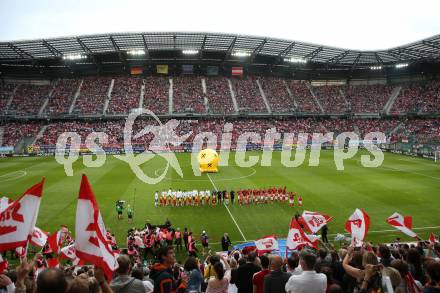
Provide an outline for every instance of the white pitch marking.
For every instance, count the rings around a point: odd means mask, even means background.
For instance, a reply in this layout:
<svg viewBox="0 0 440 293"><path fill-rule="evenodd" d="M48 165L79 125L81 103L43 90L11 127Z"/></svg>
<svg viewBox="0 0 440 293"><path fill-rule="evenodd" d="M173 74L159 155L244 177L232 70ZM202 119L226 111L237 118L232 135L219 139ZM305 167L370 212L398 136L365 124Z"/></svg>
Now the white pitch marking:
<svg viewBox="0 0 440 293"><path fill-rule="evenodd" d="M231 218L235 224L242 237L244 241L247 241L246 238L243 233L239 226L234 217L230 211L228 207L224 202L223 204L228 212ZM216 186L213 181L209 175L209 173L207 173L207 176L212 184L212 185L217 192L218 190Z"/></svg>

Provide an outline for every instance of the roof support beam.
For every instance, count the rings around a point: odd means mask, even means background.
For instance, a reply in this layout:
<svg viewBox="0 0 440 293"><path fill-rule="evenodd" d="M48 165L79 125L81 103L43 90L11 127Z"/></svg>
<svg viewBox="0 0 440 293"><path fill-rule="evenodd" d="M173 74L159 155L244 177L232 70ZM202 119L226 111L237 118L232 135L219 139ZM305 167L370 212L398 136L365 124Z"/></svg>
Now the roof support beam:
<svg viewBox="0 0 440 293"><path fill-rule="evenodd" d="M26 56L30 58L30 59L34 59L34 57L30 54L26 52L20 48L15 45L11 43L8 43L8 46L18 54L19 54L21 58L26 59L24 56Z"/></svg>
<svg viewBox="0 0 440 293"><path fill-rule="evenodd" d="M348 50L345 51L327 60L326 63L327 65L331 63L337 63L348 55L351 52Z"/></svg>
<svg viewBox="0 0 440 293"><path fill-rule="evenodd" d="M322 46L320 47L319 47L313 51L308 54L304 56L304 59L308 59L311 60L315 57L323 50L323 46Z"/></svg>
<svg viewBox="0 0 440 293"><path fill-rule="evenodd" d="M109 38L116 52L120 52L120 48L119 47L115 41L113 37L114 36L110 36Z"/></svg>
<svg viewBox="0 0 440 293"><path fill-rule="evenodd" d="M235 45L237 38L237 36L235 36L228 48L224 58L223 61L224 62L229 58Z"/></svg>
<svg viewBox="0 0 440 293"><path fill-rule="evenodd" d="M355 69L362 55L362 53L359 53L355 59L351 67L351 70Z"/></svg>
<svg viewBox="0 0 440 293"><path fill-rule="evenodd" d="M254 63L253 62L255 58L260 52L263 48L264 46L267 42L267 38L265 38L254 50L251 55L250 62L250 63Z"/></svg>
<svg viewBox="0 0 440 293"><path fill-rule="evenodd" d="M84 43L78 36L76 39L76 40L78 43L82 48L86 54L93 54L93 53Z"/></svg>
<svg viewBox="0 0 440 293"><path fill-rule="evenodd" d="M62 53L51 45L45 40L42 41L42 42L45 47L55 56L53 57L61 57L62 55Z"/></svg>
<svg viewBox="0 0 440 293"><path fill-rule="evenodd" d="M149 48L144 34L142 34L142 37L144 46L145 54L146 54L148 59L151 60L151 57L149 53Z"/></svg>
<svg viewBox="0 0 440 293"><path fill-rule="evenodd" d="M207 36L205 33L201 47L198 54L198 58L200 61L203 57L203 53L205 46L207 38Z"/></svg>
<svg viewBox="0 0 440 293"><path fill-rule="evenodd" d="M377 52L375 52L375 57L378 63L383 64L383 62L382 57L381 59Z"/></svg>

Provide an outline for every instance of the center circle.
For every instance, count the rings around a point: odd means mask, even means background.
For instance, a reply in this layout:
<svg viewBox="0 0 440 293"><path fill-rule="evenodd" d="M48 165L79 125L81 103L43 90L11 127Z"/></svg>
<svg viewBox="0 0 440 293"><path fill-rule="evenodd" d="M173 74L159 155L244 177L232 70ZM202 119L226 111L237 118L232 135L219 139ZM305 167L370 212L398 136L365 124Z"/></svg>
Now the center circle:
<svg viewBox="0 0 440 293"><path fill-rule="evenodd" d="M245 169L250 169L252 171L248 174L236 177L228 178L216 178L215 182L222 181L230 181L242 179L250 177L256 174L256 170L252 167L249 167ZM170 180L177 181L189 181L198 182L211 181L208 179L191 179L175 178L171 178L166 176L164 179L170 181ZM164 171L166 167L162 167L155 170L154 175L158 176ZM231 165L233 166L220 166L221 170L234 167L239 167L235 165ZM220 172L215 174L216 175L221 173L221 171ZM204 176L202 174L200 177Z"/></svg>

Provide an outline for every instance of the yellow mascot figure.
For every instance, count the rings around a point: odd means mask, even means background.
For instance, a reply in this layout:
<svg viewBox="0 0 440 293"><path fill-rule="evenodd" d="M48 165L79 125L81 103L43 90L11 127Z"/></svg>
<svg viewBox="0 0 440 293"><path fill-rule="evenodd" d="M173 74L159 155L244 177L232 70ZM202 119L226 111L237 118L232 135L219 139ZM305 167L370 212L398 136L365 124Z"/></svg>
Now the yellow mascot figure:
<svg viewBox="0 0 440 293"><path fill-rule="evenodd" d="M209 173L218 172L218 167L219 157L216 151L212 149L205 149L201 151L200 151L197 158L198 159L200 171L203 173Z"/></svg>

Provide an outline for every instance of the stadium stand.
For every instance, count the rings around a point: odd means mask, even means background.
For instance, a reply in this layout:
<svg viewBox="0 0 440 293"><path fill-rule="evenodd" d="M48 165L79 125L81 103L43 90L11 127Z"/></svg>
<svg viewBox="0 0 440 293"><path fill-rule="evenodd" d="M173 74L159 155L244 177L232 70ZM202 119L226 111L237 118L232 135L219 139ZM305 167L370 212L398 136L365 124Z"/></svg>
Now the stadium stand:
<svg viewBox="0 0 440 293"><path fill-rule="evenodd" d="M325 113L343 113L348 112L350 107L344 96L343 97L342 87L338 86L321 86L317 87L313 87L313 90L323 108Z"/></svg>
<svg viewBox="0 0 440 293"><path fill-rule="evenodd" d="M111 81L111 78L95 77L91 77L84 79L80 94L76 102L74 112L86 115L102 115L104 105L107 95Z"/></svg>
<svg viewBox="0 0 440 293"><path fill-rule="evenodd" d="M15 92L14 97L8 111L13 113L18 116L37 115L40 109L44 102L47 98L52 87L51 85L46 85L42 86L36 85L20 85Z"/></svg>
<svg viewBox="0 0 440 293"><path fill-rule="evenodd" d="M297 111L307 113L314 113L316 114L322 112L318 106L305 82L300 82L292 80L288 82L288 86L297 105Z"/></svg>
<svg viewBox="0 0 440 293"><path fill-rule="evenodd" d="M276 113L281 113L292 112L295 107L293 99L289 94L285 80L280 78L264 77L260 77L259 79L265 93L270 106L271 110Z"/></svg>
<svg viewBox="0 0 440 293"><path fill-rule="evenodd" d="M383 109L391 94L394 87L386 85L358 85L354 86L348 86L345 90L345 96L350 105L352 112L359 113L380 113Z"/></svg>
<svg viewBox="0 0 440 293"><path fill-rule="evenodd" d="M174 77L173 80L173 100L174 112L179 113L190 112L203 113L205 112L204 97L202 86L201 77Z"/></svg>
<svg viewBox="0 0 440 293"><path fill-rule="evenodd" d="M256 83L256 79L252 77L248 78L242 79L232 79L233 88L240 112L252 112L256 113L261 112L267 112L263 99L259 91L258 87Z"/></svg>
<svg viewBox="0 0 440 293"><path fill-rule="evenodd" d="M71 105L74 96L78 89L80 82L79 80L71 79L62 79L57 84L53 93L49 100L48 104L45 109L45 113L51 116L61 116L67 114Z"/></svg>
<svg viewBox="0 0 440 293"><path fill-rule="evenodd" d="M149 109L155 113L160 114L165 114L169 112L169 79L166 77L146 77L143 105L144 108Z"/></svg>
<svg viewBox="0 0 440 293"><path fill-rule="evenodd" d="M392 108L391 112L396 114L403 113L415 112L428 113L440 113L440 95L440 82L436 81L433 81L425 83L415 83L408 85L404 85Z"/></svg>
<svg viewBox="0 0 440 293"><path fill-rule="evenodd" d="M207 77L205 79L206 89L207 93L208 105L210 112L217 114L231 114L235 112L233 103L227 79L223 77Z"/></svg>
<svg viewBox="0 0 440 293"><path fill-rule="evenodd" d="M0 83L0 114L2 114L6 112L9 100L10 100L11 95L13 95L13 92L16 86L13 84L4 84Z"/></svg>
<svg viewBox="0 0 440 293"><path fill-rule="evenodd" d="M130 77L118 77L114 79L114 84L110 99L108 108L106 113L113 114L127 114L131 109L139 107L139 101L141 89L142 82L142 78Z"/></svg>

